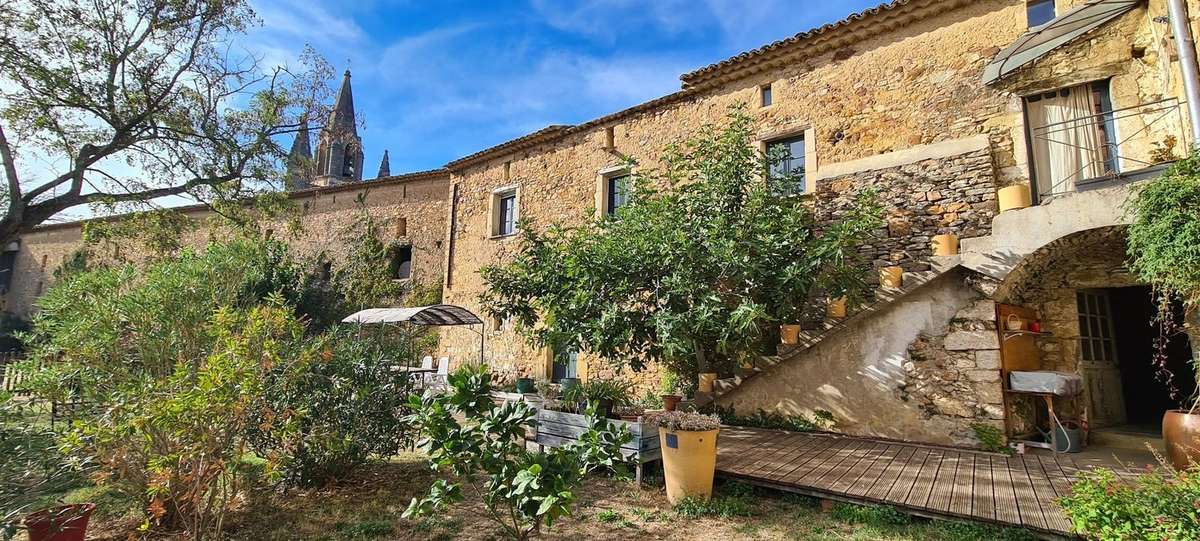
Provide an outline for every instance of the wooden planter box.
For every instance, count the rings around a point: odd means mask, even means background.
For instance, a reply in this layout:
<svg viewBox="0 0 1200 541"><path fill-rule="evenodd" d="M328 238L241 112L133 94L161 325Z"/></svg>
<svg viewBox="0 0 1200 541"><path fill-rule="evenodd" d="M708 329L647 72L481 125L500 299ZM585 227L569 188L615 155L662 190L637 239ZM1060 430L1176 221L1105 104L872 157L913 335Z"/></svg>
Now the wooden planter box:
<svg viewBox="0 0 1200 541"><path fill-rule="evenodd" d="M541 448L563 446L577 440L579 435L588 430L588 417L584 415L541 409L538 416L539 426L537 427L536 442ZM660 443L657 426L644 423L607 419L614 427L627 426L633 437L629 442L622 446L621 451L628 461L635 463L636 479L640 485L643 472L643 465L650 462L661 460Z"/></svg>

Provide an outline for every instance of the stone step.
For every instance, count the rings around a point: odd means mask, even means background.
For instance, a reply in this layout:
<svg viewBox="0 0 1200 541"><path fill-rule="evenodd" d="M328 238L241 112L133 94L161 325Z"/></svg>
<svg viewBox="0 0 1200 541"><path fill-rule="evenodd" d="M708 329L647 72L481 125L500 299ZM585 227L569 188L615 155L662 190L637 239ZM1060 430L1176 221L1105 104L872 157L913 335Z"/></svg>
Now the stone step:
<svg viewBox="0 0 1200 541"><path fill-rule="evenodd" d="M1147 451L1147 443L1158 452L1165 454L1165 447L1160 435L1136 430L1131 430L1120 427L1092 429L1089 434L1089 445L1093 447L1106 447L1142 451Z"/></svg>
<svg viewBox="0 0 1200 541"><path fill-rule="evenodd" d="M746 380L752 378L776 365L798 357L821 341L836 333L850 323L888 306L900 298L950 271L957 266L958 256L947 256L931 264L931 271L905 272L901 288L876 288L874 301L842 318L835 319L827 318L817 324L815 328L801 330L797 344L781 344L777 346L777 356L759 357L751 370L741 370L734 378L725 378L714 383L714 392L696 396L694 401L697 406L702 407L737 388Z"/></svg>

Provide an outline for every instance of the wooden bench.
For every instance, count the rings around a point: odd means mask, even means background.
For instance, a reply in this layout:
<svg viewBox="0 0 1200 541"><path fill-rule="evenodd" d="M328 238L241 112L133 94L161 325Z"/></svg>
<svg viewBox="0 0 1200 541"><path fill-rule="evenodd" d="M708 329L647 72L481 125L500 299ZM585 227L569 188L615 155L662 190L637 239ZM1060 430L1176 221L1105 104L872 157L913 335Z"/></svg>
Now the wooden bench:
<svg viewBox="0 0 1200 541"><path fill-rule="evenodd" d="M538 413L538 424L535 440L540 449L563 446L578 440L578 436L587 431L589 424L588 416L542 409ZM634 437L621 447L621 453L626 459L635 464L636 480L640 485L643 475L643 467L646 463L661 460L660 442L657 427L646 423L607 419L616 428L626 426Z"/></svg>

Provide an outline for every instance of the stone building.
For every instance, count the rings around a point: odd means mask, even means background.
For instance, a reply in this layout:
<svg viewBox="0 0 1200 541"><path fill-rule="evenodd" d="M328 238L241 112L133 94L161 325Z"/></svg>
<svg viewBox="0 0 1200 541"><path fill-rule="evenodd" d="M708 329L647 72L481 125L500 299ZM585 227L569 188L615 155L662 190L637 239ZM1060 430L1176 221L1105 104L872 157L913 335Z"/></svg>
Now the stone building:
<svg viewBox="0 0 1200 541"><path fill-rule="evenodd" d="M552 126L453 161L443 170L360 185L362 143L353 129L334 129L353 116L347 73L333 115L317 141L317 187L291 195L314 203L305 218L317 233L299 242L324 250L352 207L353 195L369 189L371 209L407 221L414 248L413 272L440 272L445 301L479 311L480 267L505 262L519 249L518 220L538 228L595 219L615 200L609 196L634 159L640 168L658 168L667 145L685 140L704 125L723 123L730 105L748 104L760 150L785 145L804 167L804 193L821 219L834 220L857 191L873 187L885 201L887 225L863 251L876 267L900 266L906 274L900 289L879 288L874 301L844 320L830 320L803 332L802 341L740 374L724 374L713 393L696 398L747 413L760 409L790 414L832 411L839 430L851 434L954 445L977 445L974 425L1002 426L1014 436L1036 421L1038 406L1009 391L1006 375L1011 369L1064 370L1083 374L1087 388L1078 412L1065 403L1062 411L1090 422L1096 440L1151 428L1168 403L1140 398L1165 393L1152 378L1144 349L1148 290L1124 269L1124 202L1137 184L1155 176L1193 144L1176 41L1164 0L896 0L683 75L680 91L581 124ZM551 352L530 347L503 321L486 322L486 360L500 373L550 378L610 376L617 370L586 352ZM47 277L46 262L60 259L78 239L77 225L48 226L21 239L8 306L23 314ZM462 329L444 329L440 348L457 363L478 356L478 336ZM941 233L961 238L960 254L935 258L929 241ZM1028 191L1029 203L1000 213L997 194ZM650 389L659 383L654 370L631 376ZM1189 344L1179 343L1177 362L1186 362ZM1009 319L1024 325L1025 332L1005 331ZM1191 14L1200 14L1200 0L1186 1ZM404 200L419 185L422 202Z"/></svg>
<svg viewBox="0 0 1200 541"><path fill-rule="evenodd" d="M369 214L379 227L390 250L390 267L396 270L395 280L435 287L442 278L448 172L440 170L391 175L386 150L376 179L362 180L363 145L357 131L349 71L345 73L328 120L319 132L315 160L311 148L308 120L304 118L286 159L288 196L299 212L299 229L293 231L290 223L265 224L270 234L291 244L298 255L312 259L324 268L313 271L324 272L346 256L361 218ZM0 309L25 317L32 315L35 300L54 279L54 271L83 248L81 221L43 226L19 239L0 263ZM178 209L194 223L180 244L198 248L223 234L220 227L211 225L212 212L205 204ZM121 254L115 246L95 246L88 255L102 260L140 261L147 255L134 248Z"/></svg>
<svg viewBox="0 0 1200 541"><path fill-rule="evenodd" d="M1037 342L1037 367L1073 369L1080 358L1080 321L1091 321L1088 290L1136 285L1120 269L1120 205L1136 181L1154 176L1191 144L1177 50L1166 15L1166 1L1065 0L899 0L683 75L681 91L581 124L549 127L452 162L444 298L474 309L483 287L477 269L509 259L517 248L516 218L538 227L589 220L608 203L612 181L628 173L628 157L644 168L657 168L666 145L687 139L704 124L720 124L732 104L749 104L761 150L784 144L804 160L807 194L819 215L832 220L858 190L875 187L887 203L887 227L865 250L876 266L903 266L908 284L900 291L881 291L878 300L857 314L806 332L801 345L764 360L755 370L718 381L714 395L699 397L747 414L759 409L791 414L830 410L845 433L968 446L976 441L973 425L1017 426L1015 397L1006 392L1006 367L1023 354L1013 345ZM552 352L530 348L501 321L491 321L488 332L488 362L502 371L540 377L610 375L614 369L585 352ZM1122 417L1103 413L1122 400L1112 366L1088 369L1087 408L1093 428L1123 425ZM1004 334L998 317L1017 311L1051 331L1037 339ZM999 214L997 191L1012 186L1028 187L1034 207ZM1052 289L1044 279L1036 284L1042 298L1014 296L1015 282L1035 280L1032 268L1047 264L1059 274ZM961 255L933 258L930 238L946 232L962 238ZM473 352L474 336L450 329L442 346L455 359ZM1065 252L1055 241L1078 234L1075 255ZM1089 230L1117 227L1097 240ZM634 376L647 385L655 385L655 376ZM1142 382L1134 392L1148 392L1150 383ZM1125 364L1148 366L1141 358Z"/></svg>

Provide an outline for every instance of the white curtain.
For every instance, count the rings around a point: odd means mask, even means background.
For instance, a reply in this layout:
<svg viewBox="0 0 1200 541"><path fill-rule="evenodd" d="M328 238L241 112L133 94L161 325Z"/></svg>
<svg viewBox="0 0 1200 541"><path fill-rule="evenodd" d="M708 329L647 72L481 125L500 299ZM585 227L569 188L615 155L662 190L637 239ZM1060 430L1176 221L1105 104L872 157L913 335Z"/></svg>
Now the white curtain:
<svg viewBox="0 0 1200 541"><path fill-rule="evenodd" d="M1095 101L1089 85L1081 85L1054 93L1054 97L1028 102L1029 120L1032 126L1034 168L1039 191L1041 195L1057 194L1074 191L1077 181L1101 177L1105 171L1103 144L1098 123L1104 121L1096 115Z"/></svg>

